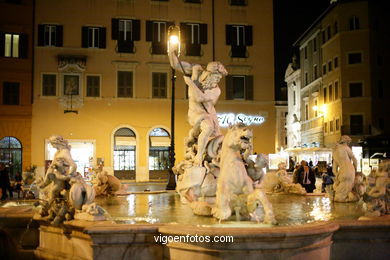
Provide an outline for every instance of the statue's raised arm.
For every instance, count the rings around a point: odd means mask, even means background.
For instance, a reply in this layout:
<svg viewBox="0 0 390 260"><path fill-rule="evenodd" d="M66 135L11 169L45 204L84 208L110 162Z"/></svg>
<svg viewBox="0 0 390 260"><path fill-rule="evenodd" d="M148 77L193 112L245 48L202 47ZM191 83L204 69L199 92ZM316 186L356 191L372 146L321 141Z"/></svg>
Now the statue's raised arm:
<svg viewBox="0 0 390 260"><path fill-rule="evenodd" d="M177 47L170 46L168 53L169 61L172 68L181 72L186 75L191 75L192 71L193 64L184 61L180 61L178 57L178 47L176 46Z"/></svg>

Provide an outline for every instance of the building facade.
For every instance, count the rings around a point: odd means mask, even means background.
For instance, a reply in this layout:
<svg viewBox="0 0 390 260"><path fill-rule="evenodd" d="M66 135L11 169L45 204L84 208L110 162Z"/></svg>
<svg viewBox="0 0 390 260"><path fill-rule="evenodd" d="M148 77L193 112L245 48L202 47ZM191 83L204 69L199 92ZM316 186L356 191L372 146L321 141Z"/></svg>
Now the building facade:
<svg viewBox="0 0 390 260"><path fill-rule="evenodd" d="M313 160L326 160L330 162L331 158L328 153L343 134L351 136L355 144L368 136L383 134L389 134L390 126L384 119L388 118L389 108L384 103L389 94L385 86L389 84L384 72L390 65L384 61L389 59L389 30L385 23L385 9L382 1L334 1L329 7L296 42L295 46L299 49L300 68L292 72L289 66L286 75L286 82L290 86L296 81L293 73L299 74L301 82L299 97L301 108L294 106L293 92L297 89L289 87L289 112L298 109L300 115L299 119L300 126L301 144L296 144L290 141L289 148L300 147L294 152L307 154L306 159L311 155ZM293 115L289 113L288 128L292 130ZM289 131L289 139L293 140L293 131Z"/></svg>
<svg viewBox="0 0 390 260"><path fill-rule="evenodd" d="M254 137L254 150L258 152L271 153L275 151L275 123L272 1L196 1L176 0L162 1L120 0L64 1L36 0L35 30L34 93L32 132L32 160L42 174L54 151L48 143L48 138L55 133L69 140L80 171L86 172L92 165L103 164L107 171L121 178L142 181L166 178L171 131L170 122L172 72L166 54L167 28L173 24L181 27L181 54L180 59L205 66L209 61L217 60L223 63L230 74L219 83L222 92L216 108L222 120L233 123L232 116L244 120L244 115L263 117L265 121L259 125L253 125ZM184 141L190 128L187 119L188 102L185 83L181 76L177 73L175 97L175 147L176 161L184 159Z"/></svg>
<svg viewBox="0 0 390 260"><path fill-rule="evenodd" d="M11 178L17 172L21 172L31 164L31 129L32 109L33 51L32 45L33 39L33 0L6 0L0 2L0 162L4 163L10 167Z"/></svg>

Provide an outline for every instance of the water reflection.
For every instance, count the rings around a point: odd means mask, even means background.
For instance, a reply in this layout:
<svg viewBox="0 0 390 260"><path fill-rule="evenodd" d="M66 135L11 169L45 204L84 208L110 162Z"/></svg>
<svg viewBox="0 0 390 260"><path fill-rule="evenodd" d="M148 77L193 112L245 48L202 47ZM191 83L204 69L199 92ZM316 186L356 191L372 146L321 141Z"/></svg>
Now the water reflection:
<svg viewBox="0 0 390 260"><path fill-rule="evenodd" d="M97 203L107 210L115 221L119 223L137 223L141 222L154 223L175 223L199 225L232 226L252 225L254 227L260 224L249 222L241 222L227 221L220 224L213 217L203 217L194 215L188 205L184 205L180 203L179 196L173 192L168 193L152 194L134 194L126 196L113 198L98 198ZM364 214L362 207L359 203L332 203L328 198L317 196L307 196L273 194L267 195L273 207L277 221L281 226L298 225L319 221L327 221L335 219L355 219Z"/></svg>

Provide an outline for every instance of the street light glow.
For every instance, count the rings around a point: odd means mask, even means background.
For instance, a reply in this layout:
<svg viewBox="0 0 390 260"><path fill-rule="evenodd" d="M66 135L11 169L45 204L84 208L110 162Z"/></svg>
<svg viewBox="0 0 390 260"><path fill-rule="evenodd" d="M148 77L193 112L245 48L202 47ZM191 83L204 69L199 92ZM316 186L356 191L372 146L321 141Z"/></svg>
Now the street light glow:
<svg viewBox="0 0 390 260"><path fill-rule="evenodd" d="M169 39L169 41L171 45L175 45L179 43L179 39L177 35L171 35Z"/></svg>

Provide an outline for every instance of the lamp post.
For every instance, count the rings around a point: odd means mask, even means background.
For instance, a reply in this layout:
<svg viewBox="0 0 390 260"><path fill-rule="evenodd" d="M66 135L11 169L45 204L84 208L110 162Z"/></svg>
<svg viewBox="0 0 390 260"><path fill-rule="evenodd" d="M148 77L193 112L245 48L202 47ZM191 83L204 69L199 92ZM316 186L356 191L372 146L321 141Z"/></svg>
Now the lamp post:
<svg viewBox="0 0 390 260"><path fill-rule="evenodd" d="M171 98L171 132L169 160L170 163L168 173L168 182L165 190L175 190L176 186L175 174L174 174L172 169L175 164L175 144L174 140L175 134L175 124L174 126L175 118L175 83L176 77L174 68L171 69L171 77L172 75L171 82L172 89ZM176 55L179 56L180 52L180 31L179 27L175 26L170 26L168 29L168 38L167 49L169 54L170 48L177 47L177 51Z"/></svg>

